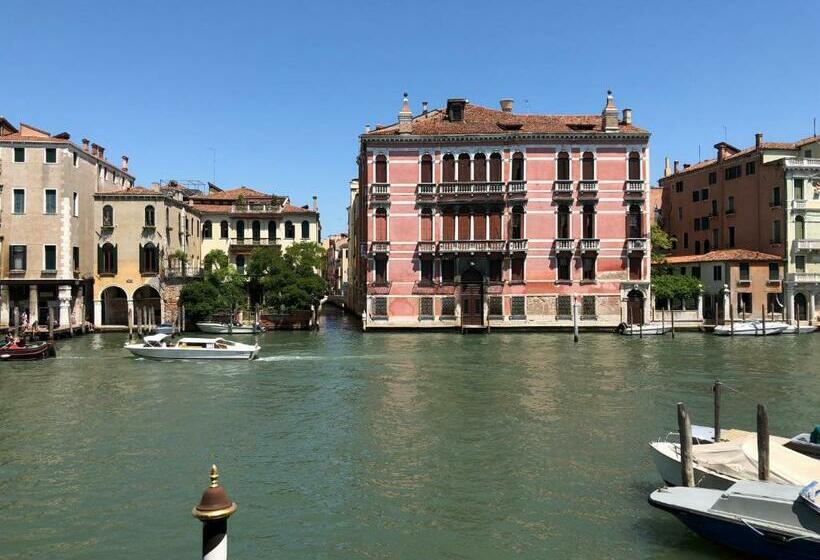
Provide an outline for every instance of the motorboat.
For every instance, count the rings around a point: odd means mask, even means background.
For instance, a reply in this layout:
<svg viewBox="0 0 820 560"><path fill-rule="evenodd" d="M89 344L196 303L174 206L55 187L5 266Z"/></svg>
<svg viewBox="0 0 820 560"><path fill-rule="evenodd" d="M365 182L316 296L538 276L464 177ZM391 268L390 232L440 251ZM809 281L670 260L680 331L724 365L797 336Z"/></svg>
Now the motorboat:
<svg viewBox="0 0 820 560"><path fill-rule="evenodd" d="M765 481L740 481L725 490L686 487L662 488L651 493L649 500L650 505L673 514L693 531L710 540L756 557L776 559L820 559L820 513L805 499L800 496L805 486L776 484Z"/></svg>
<svg viewBox="0 0 820 560"><path fill-rule="evenodd" d="M655 323L640 325L633 324L628 326L626 323L620 323L616 329L616 333L623 335L634 336L642 336L663 335L672 331L671 326L667 326Z"/></svg>
<svg viewBox="0 0 820 560"><path fill-rule="evenodd" d="M795 324L788 324L784 330L782 334L808 334L813 333L817 330L817 326L806 324L801 324L799 327Z"/></svg>
<svg viewBox="0 0 820 560"><path fill-rule="evenodd" d="M745 322L736 322L732 325L728 324L714 327L713 334L720 336L765 336L782 334L790 326L786 323L773 321L767 321L756 320Z"/></svg>
<svg viewBox="0 0 820 560"><path fill-rule="evenodd" d="M253 334L263 332L264 328L259 324L238 324L215 322L197 322L196 324L199 330L206 333L213 334Z"/></svg>
<svg viewBox="0 0 820 560"><path fill-rule="evenodd" d="M820 425L817 425L812 433L802 433L792 438L786 443L786 447L802 454L820 459Z"/></svg>
<svg viewBox="0 0 820 560"><path fill-rule="evenodd" d="M758 477L757 452L757 433L740 430L721 430L721 442L692 445L692 452L694 477L696 486L723 490L740 480L754 480ZM770 435L770 476L773 483L803 485L813 480L820 480L820 462L815 458L804 455L787 447L788 439ZM650 443L653 461L661 477L667 484L676 486L681 484L680 444L672 441L658 441Z"/></svg>
<svg viewBox="0 0 820 560"><path fill-rule="evenodd" d="M227 340L222 338L193 338L185 337L175 340L171 339L170 335L160 333L152 335L145 336L142 343L125 344L125 348L136 356L145 358L158 359L236 359L251 360L257 357L261 348L258 344L250 345Z"/></svg>
<svg viewBox="0 0 820 560"><path fill-rule="evenodd" d="M165 322L156 327L156 333L161 334L174 334L178 332L177 328L173 324Z"/></svg>
<svg viewBox="0 0 820 560"><path fill-rule="evenodd" d="M49 342L42 342L35 344L27 344L21 345L14 343L6 344L0 347L0 361L29 360L34 360L43 359L56 356L56 351L54 345Z"/></svg>

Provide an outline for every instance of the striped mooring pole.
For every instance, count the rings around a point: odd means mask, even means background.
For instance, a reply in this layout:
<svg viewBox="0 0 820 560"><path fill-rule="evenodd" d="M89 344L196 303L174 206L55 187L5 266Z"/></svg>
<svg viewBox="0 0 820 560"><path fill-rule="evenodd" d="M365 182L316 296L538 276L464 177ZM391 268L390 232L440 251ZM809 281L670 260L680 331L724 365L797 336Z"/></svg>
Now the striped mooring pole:
<svg viewBox="0 0 820 560"><path fill-rule="evenodd" d="M210 472L210 484L203 494L199 503L192 509L193 516L203 522L202 560L227 560L228 545L227 540L227 520L237 509L237 504L231 501L224 489L218 483L219 474L216 465L212 465Z"/></svg>

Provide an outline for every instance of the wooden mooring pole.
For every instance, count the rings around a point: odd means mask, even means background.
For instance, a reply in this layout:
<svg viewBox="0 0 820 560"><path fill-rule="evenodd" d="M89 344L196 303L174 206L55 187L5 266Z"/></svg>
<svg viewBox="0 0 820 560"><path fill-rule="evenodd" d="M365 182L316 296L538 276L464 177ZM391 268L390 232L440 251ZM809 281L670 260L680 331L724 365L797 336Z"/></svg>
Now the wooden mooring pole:
<svg viewBox="0 0 820 560"><path fill-rule="evenodd" d="M691 424L685 404L681 402L677 402L677 413L680 438L681 468L681 476L682 486L690 487L694 487L694 477L692 451L692 441Z"/></svg>
<svg viewBox="0 0 820 560"><path fill-rule="evenodd" d="M733 306L730 300L729 310L730 316L730 336L734 336L734 317Z"/></svg>
<svg viewBox="0 0 820 560"><path fill-rule="evenodd" d="M765 336L766 334L766 324L765 309L763 314L762 321L762 330L763 328L762 335Z"/></svg>
<svg viewBox="0 0 820 560"><path fill-rule="evenodd" d="M579 335L577 315L577 302L573 301L573 339L576 344L579 340Z"/></svg>
<svg viewBox="0 0 820 560"><path fill-rule="evenodd" d="M134 309L127 309L128 325L128 338L129 342L133 340L134 316Z"/></svg>
<svg viewBox="0 0 820 560"><path fill-rule="evenodd" d="M671 316L671 335L674 340L675 337L675 321L674 316L675 318L674 310L670 310Z"/></svg>
<svg viewBox="0 0 820 560"><path fill-rule="evenodd" d="M714 401L714 437L713 441L717 443L721 441L720 406L721 408L721 393L722 383L718 380L716 380L713 385Z"/></svg>
<svg viewBox="0 0 820 560"><path fill-rule="evenodd" d="M48 309L48 338L50 342L54 342L54 306L49 304Z"/></svg>
<svg viewBox="0 0 820 560"><path fill-rule="evenodd" d="M758 457L758 475L759 479L765 481L769 480L769 442L770 444L768 417L766 406L762 404L757 404L757 435Z"/></svg>

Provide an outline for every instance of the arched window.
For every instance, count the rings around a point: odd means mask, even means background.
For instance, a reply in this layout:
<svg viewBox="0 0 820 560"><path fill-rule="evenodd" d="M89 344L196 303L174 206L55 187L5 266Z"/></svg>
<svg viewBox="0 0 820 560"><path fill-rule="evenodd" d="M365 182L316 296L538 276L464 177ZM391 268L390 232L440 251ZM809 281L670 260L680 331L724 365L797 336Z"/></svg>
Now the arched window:
<svg viewBox="0 0 820 560"><path fill-rule="evenodd" d="M244 274L245 270L245 256L243 255L237 255L235 259L236 268L239 273Z"/></svg>
<svg viewBox="0 0 820 560"><path fill-rule="evenodd" d="M289 221L286 221L284 225L285 233L285 238L288 239L294 239L295 237L295 228L292 222L288 220Z"/></svg>
<svg viewBox="0 0 820 560"><path fill-rule="evenodd" d="M105 243L102 247L98 247L98 272L101 274L117 274L117 251L116 246L110 243Z"/></svg>
<svg viewBox="0 0 820 560"><path fill-rule="evenodd" d="M637 181L641 180L641 155L637 152L634 151L629 154L628 167L628 179Z"/></svg>
<svg viewBox="0 0 820 560"><path fill-rule="evenodd" d="M105 227L114 227L114 216L113 207L109 205L105 205L102 210L102 225Z"/></svg>
<svg viewBox="0 0 820 560"><path fill-rule="evenodd" d="M223 239L227 239L229 236L229 225L227 221L223 220L220 224L220 237Z"/></svg>
<svg viewBox="0 0 820 560"><path fill-rule="evenodd" d="M446 183L450 183L455 182L455 160L453 154L445 154L442 160L442 182Z"/></svg>
<svg viewBox="0 0 820 560"><path fill-rule="evenodd" d="M523 239L523 218L524 214L522 206L515 206L512 210L510 225L510 239Z"/></svg>
<svg viewBox="0 0 820 560"><path fill-rule="evenodd" d="M275 240L277 237L277 225L275 221L271 220L268 223L268 239L271 240Z"/></svg>
<svg viewBox="0 0 820 560"><path fill-rule="evenodd" d="M259 242L261 238L261 226L259 220L252 220L252 238L255 243Z"/></svg>
<svg viewBox="0 0 820 560"><path fill-rule="evenodd" d="M243 220L237 220L235 224L236 233L236 237L238 241L243 241L245 236L245 224Z"/></svg>
<svg viewBox="0 0 820 560"><path fill-rule="evenodd" d="M458 156L458 181L463 183L471 181L471 174L470 172L471 162L469 154L463 153Z"/></svg>
<svg viewBox="0 0 820 560"><path fill-rule="evenodd" d="M557 222L557 238L562 239L567 239L571 238L570 223L570 212L569 207L565 205L561 205L558 209Z"/></svg>
<svg viewBox="0 0 820 560"><path fill-rule="evenodd" d="M375 183L387 183L387 158L383 155L378 155L375 159Z"/></svg>
<svg viewBox="0 0 820 560"><path fill-rule="evenodd" d="M202 225L202 238L207 239L212 239L212 224L210 220L205 220Z"/></svg>
<svg viewBox="0 0 820 560"><path fill-rule="evenodd" d="M520 152L515 152L512 157L512 168L511 170L512 174L511 181L521 181L525 180L524 173L524 155Z"/></svg>
<svg viewBox="0 0 820 560"><path fill-rule="evenodd" d="M455 239L455 215L453 209L448 208L443 211L442 218L442 238L446 241L451 241Z"/></svg>
<svg viewBox="0 0 820 560"><path fill-rule="evenodd" d="M375 212L375 236L374 241L387 241L387 212L385 208L377 208Z"/></svg>
<svg viewBox="0 0 820 560"><path fill-rule="evenodd" d="M498 153L493 153L490 157L490 161L489 180L493 182L502 182L502 156Z"/></svg>
<svg viewBox="0 0 820 560"><path fill-rule="evenodd" d="M800 240L805 239L805 222L803 216L797 216L795 219L795 239Z"/></svg>
<svg viewBox="0 0 820 560"><path fill-rule="evenodd" d="M421 210L420 237L420 241L433 241L433 221L432 210L429 208L425 208Z"/></svg>
<svg viewBox="0 0 820 560"><path fill-rule="evenodd" d="M155 227L155 210L153 205L149 205L145 207L144 214L144 225L147 227Z"/></svg>
<svg viewBox="0 0 820 560"><path fill-rule="evenodd" d="M582 180L586 180L591 181L595 179L595 160L593 152L584 152L582 158Z"/></svg>
<svg viewBox="0 0 820 560"><path fill-rule="evenodd" d="M152 243L148 242L140 248L140 273L147 274L156 274L159 270L159 255L157 247Z"/></svg>
<svg viewBox="0 0 820 560"><path fill-rule="evenodd" d="M562 181L566 181L570 180L570 163L569 154L563 151L558 154L557 161L557 180Z"/></svg>
<svg viewBox="0 0 820 560"><path fill-rule="evenodd" d="M304 239L309 239L310 237L310 225L309 221L305 220L304 219L301 223L301 238Z"/></svg>
<svg viewBox="0 0 820 560"><path fill-rule="evenodd" d="M433 183L433 160L431 155L426 154L421 157L420 182L423 183Z"/></svg>
<svg viewBox="0 0 820 560"><path fill-rule="evenodd" d="M476 182L487 182L487 173L486 156L482 153L480 153L475 155L473 162L473 180Z"/></svg>
<svg viewBox="0 0 820 560"><path fill-rule="evenodd" d="M627 238L642 238L642 213L641 208L637 205L631 205L628 212L627 229Z"/></svg>
<svg viewBox="0 0 820 560"><path fill-rule="evenodd" d="M587 204L583 206L582 217L582 228L583 238L588 239L595 239L595 207L591 204Z"/></svg>

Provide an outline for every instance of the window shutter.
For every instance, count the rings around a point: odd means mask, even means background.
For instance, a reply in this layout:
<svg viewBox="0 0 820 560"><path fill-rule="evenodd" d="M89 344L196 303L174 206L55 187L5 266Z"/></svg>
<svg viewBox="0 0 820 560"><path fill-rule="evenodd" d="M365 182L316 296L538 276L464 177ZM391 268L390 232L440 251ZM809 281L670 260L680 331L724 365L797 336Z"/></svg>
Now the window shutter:
<svg viewBox="0 0 820 560"><path fill-rule="evenodd" d="M112 272L113 274L117 274L117 262L118 264L117 255L117 245L113 245L112 256Z"/></svg>
<svg viewBox="0 0 820 560"><path fill-rule="evenodd" d="M103 249L102 247L98 245L97 249L98 249L97 253L98 269L98 274L102 273L104 270L104 256Z"/></svg>
<svg viewBox="0 0 820 560"><path fill-rule="evenodd" d="M145 254L144 247L140 245L138 251L139 249L139 272L144 274L145 270Z"/></svg>
<svg viewBox="0 0 820 560"><path fill-rule="evenodd" d="M23 265L22 269L27 271L27 247L23 247L22 257Z"/></svg>

